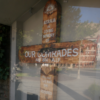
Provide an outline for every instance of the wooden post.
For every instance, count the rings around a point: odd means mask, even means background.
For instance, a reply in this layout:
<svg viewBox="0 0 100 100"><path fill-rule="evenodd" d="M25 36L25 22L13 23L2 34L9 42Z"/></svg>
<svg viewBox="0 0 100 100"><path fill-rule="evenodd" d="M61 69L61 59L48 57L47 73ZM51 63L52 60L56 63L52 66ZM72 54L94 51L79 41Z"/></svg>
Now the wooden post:
<svg viewBox="0 0 100 100"><path fill-rule="evenodd" d="M42 38L42 42L43 44L47 43L45 44L50 43L61 42L59 41L60 39L60 32L61 18L61 8L60 4L57 4L59 3L55 1L57 0L48 0L48 1L45 6L44 8L43 17L43 25Z"/></svg>
<svg viewBox="0 0 100 100"><path fill-rule="evenodd" d="M60 22L61 18L61 8L59 4L54 0L49 0L46 4L44 8L43 17L43 24L42 39L42 43L45 44L51 43L60 42L59 39L60 41L60 27L61 23L60 25L61 20ZM41 83L39 84L41 84L40 88L41 86L40 93L40 100L56 100L57 88L56 90L57 85L56 87L57 83L57 67L55 65L47 66L45 66L44 63L41 67Z"/></svg>
<svg viewBox="0 0 100 100"><path fill-rule="evenodd" d="M56 99L57 95L56 97L57 93L57 81L58 77L57 72L57 66L53 65L45 66L44 63L41 67L41 72L40 83L41 81L40 85L41 89L40 87L40 100L56 100Z"/></svg>

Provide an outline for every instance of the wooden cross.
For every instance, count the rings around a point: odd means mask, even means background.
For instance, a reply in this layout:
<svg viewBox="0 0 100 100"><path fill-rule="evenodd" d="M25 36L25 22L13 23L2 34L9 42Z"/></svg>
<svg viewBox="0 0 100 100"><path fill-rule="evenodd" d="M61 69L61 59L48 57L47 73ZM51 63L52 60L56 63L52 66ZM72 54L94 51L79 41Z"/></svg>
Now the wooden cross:
<svg viewBox="0 0 100 100"><path fill-rule="evenodd" d="M73 42L69 42L59 43L60 41L60 37L61 15L61 7L59 3L54 0L49 0L46 4L44 8L43 15L43 22L42 39L42 44L40 45L27 46L21 47L21 49L19 51L19 60L24 63L40 63L42 64L41 69L41 78L40 76L41 83L40 96L40 100L55 100L56 98L57 91L56 87L57 83L57 64L66 64L78 63L79 59L79 51L80 41ZM52 65L47 65L49 64L54 64Z"/></svg>
<svg viewBox="0 0 100 100"><path fill-rule="evenodd" d="M38 45L27 46L21 47L21 49L19 51L19 60L24 63L39 63L44 64L42 63L55 64L72 64L72 63L76 64L79 60L79 49L81 42L82 41L71 42L67 42L59 43L60 41L60 34L61 18L61 7L59 3L58 3L54 0L49 0L46 4L44 8L43 15L43 22L42 39L42 44Z"/></svg>

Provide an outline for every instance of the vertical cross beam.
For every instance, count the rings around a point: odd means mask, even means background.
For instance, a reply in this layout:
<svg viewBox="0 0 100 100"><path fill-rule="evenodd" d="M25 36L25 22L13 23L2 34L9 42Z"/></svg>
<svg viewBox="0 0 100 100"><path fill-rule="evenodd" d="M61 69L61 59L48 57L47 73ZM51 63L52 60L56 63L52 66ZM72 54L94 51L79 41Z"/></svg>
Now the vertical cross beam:
<svg viewBox="0 0 100 100"><path fill-rule="evenodd" d="M60 32L61 18L61 8L60 4L59 4L54 0L49 0L46 4L44 8L43 15L43 23L42 38L42 43L44 44L51 43L60 42Z"/></svg>
<svg viewBox="0 0 100 100"><path fill-rule="evenodd" d="M42 65L41 68L41 74L40 81L41 83L40 88L41 86L40 91L40 100L56 100L56 99L57 95L56 97L57 93L57 81L58 77L57 72L57 67L53 65L52 65L48 67L44 65Z"/></svg>
<svg viewBox="0 0 100 100"><path fill-rule="evenodd" d="M60 26L61 20L60 22L61 18L61 8L59 4L54 0L50 0L46 3L43 13L43 24L42 39L42 43L45 44L51 43L60 42ZM39 84L41 84L40 88L41 86L40 93L40 100L56 100L57 88L56 90L57 84L57 66L53 65L49 66L45 66L44 63L41 67L41 83Z"/></svg>

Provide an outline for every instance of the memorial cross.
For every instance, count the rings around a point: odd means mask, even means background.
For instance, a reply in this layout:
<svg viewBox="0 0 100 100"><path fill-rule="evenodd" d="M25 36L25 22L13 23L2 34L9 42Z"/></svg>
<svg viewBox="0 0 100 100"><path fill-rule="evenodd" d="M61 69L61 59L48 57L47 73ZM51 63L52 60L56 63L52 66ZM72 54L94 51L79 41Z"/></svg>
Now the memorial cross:
<svg viewBox="0 0 100 100"><path fill-rule="evenodd" d="M59 43L60 41L60 35L61 17L61 7L59 3L55 0L48 0L44 8L43 15L43 22L42 39L42 44L40 45L27 46L21 47L21 49L19 51L19 60L24 63L40 63L42 64L41 69L41 75L40 79L41 81L40 96L40 100L56 100L57 89L57 64L66 64L78 63L79 59L79 51L80 41L73 42L69 42ZM53 64L54 65L49 65L49 64Z"/></svg>

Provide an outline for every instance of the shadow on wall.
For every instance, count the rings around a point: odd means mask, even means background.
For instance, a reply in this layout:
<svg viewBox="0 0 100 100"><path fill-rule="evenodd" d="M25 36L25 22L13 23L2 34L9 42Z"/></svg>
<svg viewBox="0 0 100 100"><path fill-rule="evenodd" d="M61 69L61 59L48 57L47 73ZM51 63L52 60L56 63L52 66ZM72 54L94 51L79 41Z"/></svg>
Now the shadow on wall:
<svg viewBox="0 0 100 100"><path fill-rule="evenodd" d="M27 100L38 100L38 95L34 94L27 94Z"/></svg>
<svg viewBox="0 0 100 100"><path fill-rule="evenodd" d="M73 98L75 99L73 100L90 100L85 97L79 94L66 86L60 83L58 83L58 87L63 90L63 91L69 95Z"/></svg>

